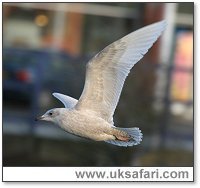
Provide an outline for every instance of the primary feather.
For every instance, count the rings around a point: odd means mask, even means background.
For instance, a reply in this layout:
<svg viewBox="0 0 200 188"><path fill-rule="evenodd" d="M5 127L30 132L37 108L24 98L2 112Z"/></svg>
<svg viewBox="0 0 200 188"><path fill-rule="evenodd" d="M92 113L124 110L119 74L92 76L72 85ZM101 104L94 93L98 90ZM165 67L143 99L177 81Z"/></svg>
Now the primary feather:
<svg viewBox="0 0 200 188"><path fill-rule="evenodd" d="M162 22L155 23L133 32L117 41L113 43L105 48L92 59L91 59L87 65L85 85L81 96L75 108L79 110L84 109L88 109L93 111L97 113L101 118L105 119L108 123L113 123L113 115L119 99L124 82L129 73L131 68L140 60L161 34L164 29L166 25L165 21L160 21Z"/></svg>

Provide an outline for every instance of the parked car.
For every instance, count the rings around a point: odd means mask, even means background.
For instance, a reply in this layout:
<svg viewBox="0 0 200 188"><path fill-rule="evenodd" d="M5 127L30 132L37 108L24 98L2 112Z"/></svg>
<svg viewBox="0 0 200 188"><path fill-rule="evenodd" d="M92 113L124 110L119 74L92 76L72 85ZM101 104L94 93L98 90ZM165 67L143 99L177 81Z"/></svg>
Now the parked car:
<svg viewBox="0 0 200 188"><path fill-rule="evenodd" d="M82 87L84 83L85 64L89 58L72 57L65 53L61 52L53 52L49 50L35 50L21 49L7 48L3 50L3 102L17 102L29 104L32 102L37 101L35 97L38 99L41 106L47 106L53 98L51 95L52 92L58 92L63 93L77 97L81 94Z"/></svg>

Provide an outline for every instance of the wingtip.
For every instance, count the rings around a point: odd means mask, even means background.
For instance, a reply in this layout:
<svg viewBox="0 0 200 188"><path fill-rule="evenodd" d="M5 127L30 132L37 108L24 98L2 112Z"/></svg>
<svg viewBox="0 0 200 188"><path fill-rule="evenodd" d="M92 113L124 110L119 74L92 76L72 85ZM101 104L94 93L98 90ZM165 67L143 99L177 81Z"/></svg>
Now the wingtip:
<svg viewBox="0 0 200 188"><path fill-rule="evenodd" d="M167 25L167 22L164 18L163 20L156 22L155 25L160 25L164 27L164 29Z"/></svg>
<svg viewBox="0 0 200 188"><path fill-rule="evenodd" d="M167 23L165 19L164 19L159 22L166 24Z"/></svg>
<svg viewBox="0 0 200 188"><path fill-rule="evenodd" d="M163 25L165 28L167 26L167 22L164 18L164 20L160 21Z"/></svg>
<svg viewBox="0 0 200 188"><path fill-rule="evenodd" d="M167 21L164 19L153 23L149 25L144 26L146 27L141 28L141 30L149 28L152 28L162 32L166 29L167 25Z"/></svg>
<svg viewBox="0 0 200 188"><path fill-rule="evenodd" d="M164 18L164 20L159 21L151 25L154 25L160 29L160 31L164 32L163 31L166 29L167 25L167 22Z"/></svg>
<svg viewBox="0 0 200 188"><path fill-rule="evenodd" d="M162 24L166 24L167 23L165 19L164 19L162 20L161 20L157 22L154 23L157 24L159 23Z"/></svg>
<svg viewBox="0 0 200 188"><path fill-rule="evenodd" d="M55 97L57 93L55 92L54 92L51 94Z"/></svg>

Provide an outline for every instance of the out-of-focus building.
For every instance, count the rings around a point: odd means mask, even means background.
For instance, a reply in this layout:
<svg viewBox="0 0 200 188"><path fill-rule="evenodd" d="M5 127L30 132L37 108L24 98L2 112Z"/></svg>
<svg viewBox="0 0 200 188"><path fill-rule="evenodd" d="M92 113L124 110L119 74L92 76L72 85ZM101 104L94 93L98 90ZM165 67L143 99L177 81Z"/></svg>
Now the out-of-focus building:
<svg viewBox="0 0 200 188"><path fill-rule="evenodd" d="M193 16L194 10L193 3L130 3L3 3L3 87L4 95L3 99L4 105L3 121L4 143L4 165L25 165L29 164L34 165L52 164L63 165L108 165L112 166L119 165L137 165L152 166L156 165L189 166L193 165ZM33 120L35 116L51 107L59 106L50 94L55 91L70 95L78 99L83 87L86 62L95 54L114 41L135 30L149 24L162 20L166 19L167 25L166 30L162 36L149 51L130 74L125 84L119 104L114 117L117 125L139 126L144 134L144 140L139 148L129 148L126 152L121 148L114 148L97 142L92 143L73 137L53 126L42 125L36 127ZM66 144L74 152L70 154L63 151ZM76 146L79 150L88 150L88 156L85 151L79 156L75 150ZM30 102L29 106L23 106L24 102L16 103L27 98ZM18 148L23 142L24 137L28 140L23 149ZM62 158L51 152L50 145L59 153ZM37 153L36 160L30 157L33 151ZM9 146L16 140L16 150ZM28 158L18 157L27 152ZM33 134L34 140L28 136ZM99 151L95 150L98 145ZM167 158L168 154L171 158Z"/></svg>
<svg viewBox="0 0 200 188"><path fill-rule="evenodd" d="M162 18L164 4L157 4L146 6L145 4L137 3L132 4L126 3L79 3L4 3L3 7L4 19L4 46L12 46L34 48L51 48L64 51L73 55L79 55L85 53L94 53L109 43L143 25L158 21ZM145 15L143 13L145 9Z"/></svg>

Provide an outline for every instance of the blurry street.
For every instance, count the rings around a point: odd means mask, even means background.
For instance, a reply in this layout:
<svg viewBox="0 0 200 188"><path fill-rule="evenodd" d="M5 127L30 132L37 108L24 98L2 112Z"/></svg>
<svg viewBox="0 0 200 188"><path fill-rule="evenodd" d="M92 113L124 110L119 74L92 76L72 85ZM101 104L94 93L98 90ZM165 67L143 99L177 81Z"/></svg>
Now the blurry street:
<svg viewBox="0 0 200 188"><path fill-rule="evenodd" d="M131 163L135 166L150 166L152 165L147 157L149 155L152 159L153 165L155 165L159 162L168 166L190 166L193 164L189 161L193 159L193 132L188 124L191 122L183 121L177 121L175 120L170 132L166 135L165 146L166 149L160 153L155 149L159 147L160 139L156 133L151 135L145 135L142 143L143 151L133 148L126 148L129 152L129 160L125 160L122 164L120 159L115 159L114 154L109 153L114 149L114 153L120 153L121 157L128 154L124 153L125 148L113 148L116 146L112 146L103 142L96 142L68 134L55 125L41 121L39 122L30 122L29 113L24 109L19 110L10 108L12 109L4 109L3 115L4 117L3 123L4 139L4 155L5 165L11 166L15 165L20 166L44 166L90 166L93 160L93 164L99 166L104 166L127 165ZM108 157L103 163L101 157L96 156L95 151L98 146L98 153L105 152L107 153L101 155ZM93 153L83 156L84 148ZM136 150L139 154L131 154L129 150ZM148 151L150 146L153 151ZM175 159L168 159L169 156ZM59 153L59 157L57 154L57 149ZM150 153L147 155L144 151Z"/></svg>

